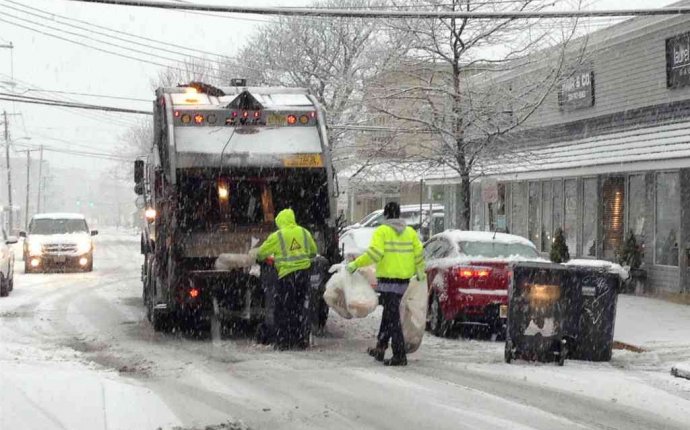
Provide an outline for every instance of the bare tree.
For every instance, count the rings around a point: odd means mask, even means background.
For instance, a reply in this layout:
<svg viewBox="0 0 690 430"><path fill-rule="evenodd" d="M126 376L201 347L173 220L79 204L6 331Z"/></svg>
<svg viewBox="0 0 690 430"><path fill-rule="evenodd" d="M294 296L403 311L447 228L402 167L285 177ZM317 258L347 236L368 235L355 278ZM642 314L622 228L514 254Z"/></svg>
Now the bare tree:
<svg viewBox="0 0 690 430"><path fill-rule="evenodd" d="M257 84L308 87L326 110L328 125L331 126L329 139L336 161L349 157L352 153L341 143L352 139L352 135L346 126L366 122L362 115L362 101L364 97L366 82L391 64L403 53L404 42L390 36L380 21L353 18L281 17L274 22L263 25L241 50L236 60L224 68L224 73L230 72L248 77L251 82ZM314 2L313 7L334 8L363 8L382 5L378 0L322 0Z"/></svg>
<svg viewBox="0 0 690 430"><path fill-rule="evenodd" d="M202 82L210 84L217 84L220 71L219 62L210 59L206 60L191 57L175 65L170 66L159 71L157 78L151 81L151 86L153 90L160 87L174 87L181 84L185 84L194 81Z"/></svg>
<svg viewBox="0 0 690 430"><path fill-rule="evenodd" d="M153 122L152 117L145 117L140 119L125 132L121 137L121 142L117 148L117 153L132 160L148 155L151 149L153 144ZM109 173L117 180L130 182L133 177L133 163L130 161L123 161Z"/></svg>
<svg viewBox="0 0 690 430"><path fill-rule="evenodd" d="M456 18L436 20L417 19L391 22L393 30L405 35L409 45L409 54L398 70L379 77L375 93L378 109L411 128L419 130L415 143L419 149L417 157L455 172L461 181L456 200L459 204L455 221L458 228L469 229L470 215L470 184L473 179L481 175L486 161L507 154L510 150L503 138L506 134L521 127L529 120L568 71L566 59L576 30L576 21L551 21L510 19L498 20ZM413 2L416 7L430 9L474 12L507 10L538 11L554 5L554 0L516 0L512 2L497 2L482 0L426 0ZM581 58L582 49L575 49L575 57Z"/></svg>

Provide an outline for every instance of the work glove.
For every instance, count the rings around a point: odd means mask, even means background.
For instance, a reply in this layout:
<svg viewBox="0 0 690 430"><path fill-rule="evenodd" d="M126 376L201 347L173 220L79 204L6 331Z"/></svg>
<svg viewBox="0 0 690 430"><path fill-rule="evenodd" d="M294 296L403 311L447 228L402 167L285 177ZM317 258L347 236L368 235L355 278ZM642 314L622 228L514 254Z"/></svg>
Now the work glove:
<svg viewBox="0 0 690 430"><path fill-rule="evenodd" d="M352 274L352 273L356 272L358 268L354 262L354 261L347 264L346 268L348 272Z"/></svg>
<svg viewBox="0 0 690 430"><path fill-rule="evenodd" d="M422 270L418 270L416 274L416 277L418 281L423 282L427 280L426 273Z"/></svg>

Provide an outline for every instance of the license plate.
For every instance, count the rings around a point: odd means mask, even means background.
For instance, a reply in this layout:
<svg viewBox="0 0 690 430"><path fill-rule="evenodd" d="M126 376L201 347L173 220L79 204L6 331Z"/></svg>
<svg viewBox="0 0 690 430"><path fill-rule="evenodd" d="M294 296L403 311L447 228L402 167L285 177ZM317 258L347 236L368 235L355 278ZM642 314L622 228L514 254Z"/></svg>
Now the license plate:
<svg viewBox="0 0 690 430"><path fill-rule="evenodd" d="M499 310L499 317L502 318L507 318L508 314L508 306L506 305L500 305Z"/></svg>
<svg viewBox="0 0 690 430"><path fill-rule="evenodd" d="M266 120L266 125L269 126L283 126L287 125L287 118L285 115L275 114L269 114Z"/></svg>
<svg viewBox="0 0 690 430"><path fill-rule="evenodd" d="M53 259L58 263L62 263L66 262L66 257L64 256L57 256Z"/></svg>
<svg viewBox="0 0 690 430"><path fill-rule="evenodd" d="M288 156L283 158L283 163L284 167L293 168L298 167L308 168L319 167L323 167L323 162L320 154L300 154L296 155Z"/></svg>

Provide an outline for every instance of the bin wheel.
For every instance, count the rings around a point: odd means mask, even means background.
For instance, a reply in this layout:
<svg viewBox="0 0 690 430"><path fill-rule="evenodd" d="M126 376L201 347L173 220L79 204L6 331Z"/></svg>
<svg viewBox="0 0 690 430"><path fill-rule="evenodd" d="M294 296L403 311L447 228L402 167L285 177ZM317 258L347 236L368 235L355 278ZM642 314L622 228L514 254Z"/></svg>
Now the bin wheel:
<svg viewBox="0 0 690 430"><path fill-rule="evenodd" d="M557 365L559 366L563 366L564 364L569 351L568 343L567 343L566 339L562 339L560 343L559 358L558 356Z"/></svg>
<svg viewBox="0 0 690 430"><path fill-rule="evenodd" d="M514 357L513 354L513 346L512 341L508 340L507 339L505 343L504 358L505 362L509 364L511 363Z"/></svg>

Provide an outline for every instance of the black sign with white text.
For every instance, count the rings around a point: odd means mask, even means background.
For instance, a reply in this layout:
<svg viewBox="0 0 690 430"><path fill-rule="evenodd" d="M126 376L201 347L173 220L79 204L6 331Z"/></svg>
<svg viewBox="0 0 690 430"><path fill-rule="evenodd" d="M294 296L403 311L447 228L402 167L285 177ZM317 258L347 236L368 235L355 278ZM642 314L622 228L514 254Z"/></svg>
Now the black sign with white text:
<svg viewBox="0 0 690 430"><path fill-rule="evenodd" d="M690 33L686 33L666 40L667 85L668 88L676 88L690 86Z"/></svg>
<svg viewBox="0 0 690 430"><path fill-rule="evenodd" d="M560 109L566 111L589 107L593 106L595 101L594 84L594 71L586 71L584 72L578 72L569 77L561 84L558 96L558 101Z"/></svg>

